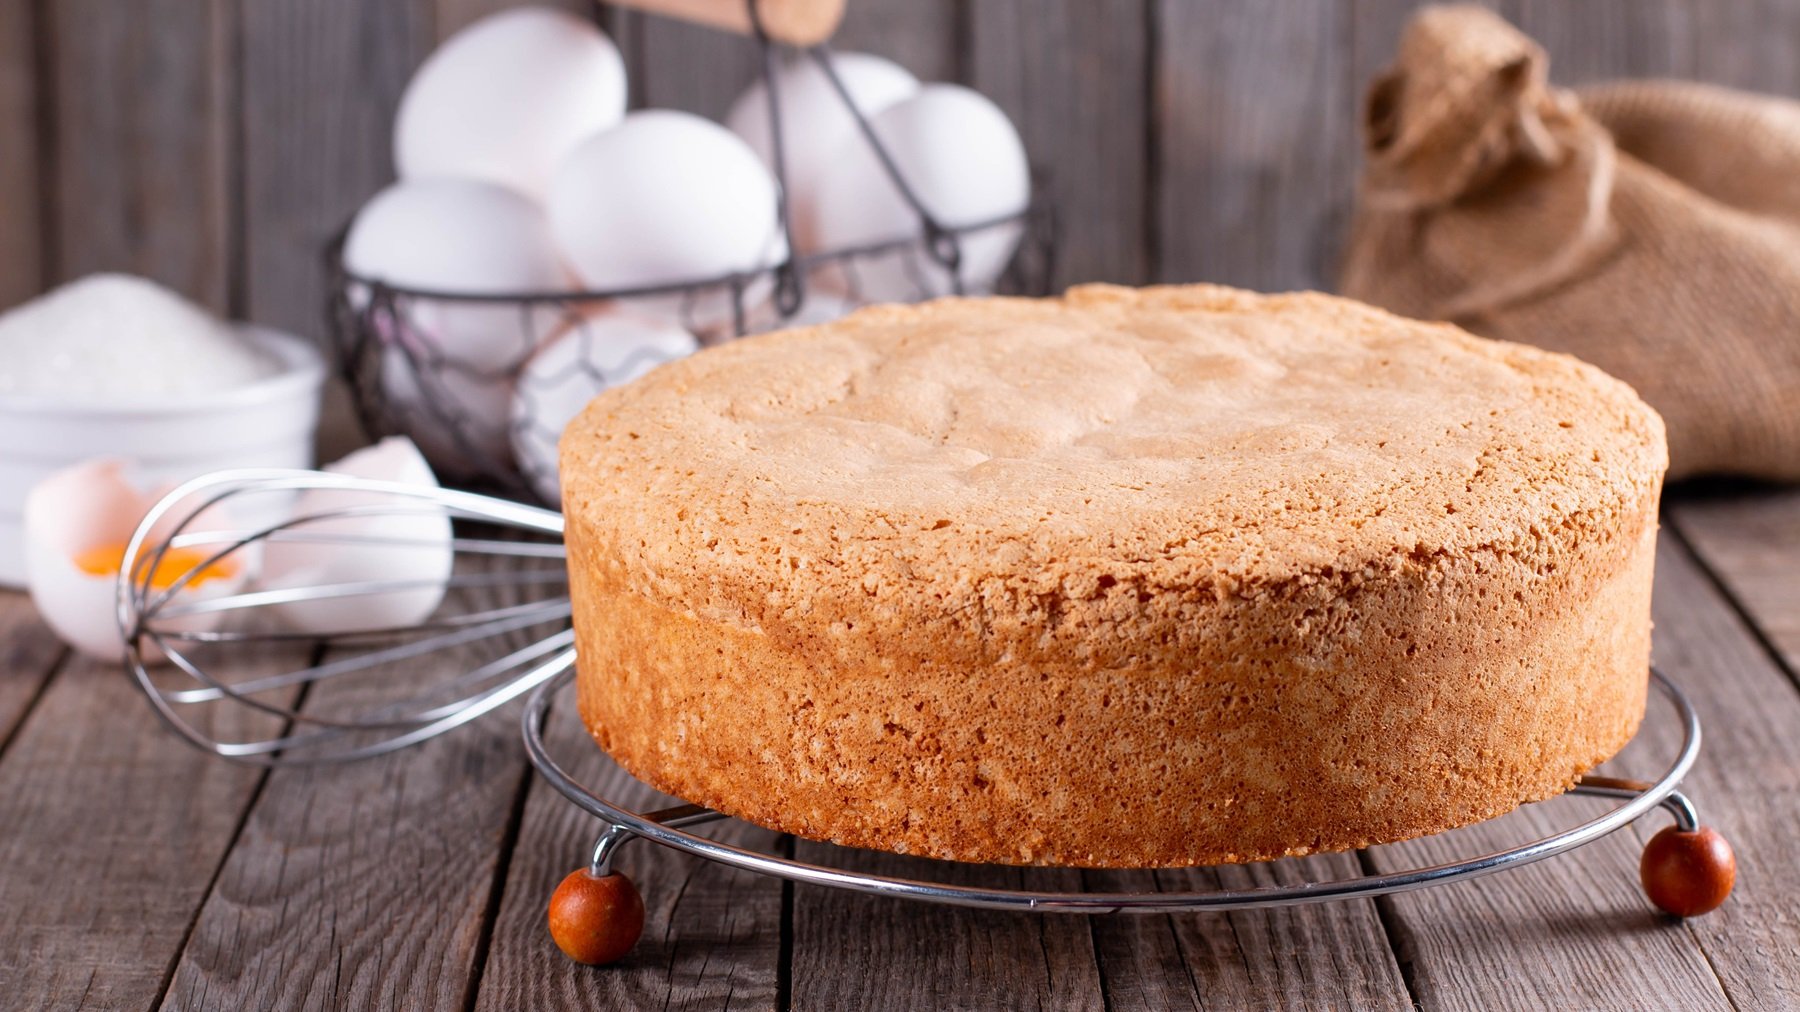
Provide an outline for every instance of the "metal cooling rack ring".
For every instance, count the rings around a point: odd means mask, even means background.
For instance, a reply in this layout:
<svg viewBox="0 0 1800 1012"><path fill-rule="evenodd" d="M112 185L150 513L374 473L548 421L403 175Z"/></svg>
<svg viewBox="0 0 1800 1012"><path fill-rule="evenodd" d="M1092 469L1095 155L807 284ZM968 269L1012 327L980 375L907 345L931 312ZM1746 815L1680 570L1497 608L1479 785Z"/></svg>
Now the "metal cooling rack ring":
<svg viewBox="0 0 1800 1012"><path fill-rule="evenodd" d="M556 695L572 678L574 655L572 651L547 665L563 665L561 673L539 686L530 698L522 719L523 738L532 764L559 793L603 823L588 867L568 877L612 878L612 859L622 845L637 837L721 864L788 880L870 894L981 909L1083 914L1200 912L1283 907L1405 892L1480 877L1544 860L1598 840L1661 805L1673 815L1676 824L1664 833L1705 834L1693 804L1676 789L1698 756L1702 733L1698 715L1683 693L1668 678L1652 668L1650 679L1682 725L1683 739L1678 754L1654 782L1586 776L1568 793L1611 798L1625 802L1611 811L1569 829L1501 851L1450 863L1342 880L1200 892L1056 892L975 887L854 872L758 852L684 831L688 827L726 818L723 814L693 804L638 813L620 806L581 784L550 755L543 738L544 721ZM1647 858L1644 878L1649 889L1650 870ZM1653 890L1652 900L1669 909Z"/></svg>

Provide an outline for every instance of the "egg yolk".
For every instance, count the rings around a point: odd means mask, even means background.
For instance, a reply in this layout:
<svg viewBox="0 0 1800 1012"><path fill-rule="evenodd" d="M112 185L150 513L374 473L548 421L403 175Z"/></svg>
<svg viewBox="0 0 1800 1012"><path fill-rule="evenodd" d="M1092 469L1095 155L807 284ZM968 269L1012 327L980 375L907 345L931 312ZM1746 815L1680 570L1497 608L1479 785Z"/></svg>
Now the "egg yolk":
<svg viewBox="0 0 1800 1012"><path fill-rule="evenodd" d="M187 587L196 587L210 580L231 577L235 572L235 566L225 559L203 566L212 553L193 548L168 548L162 555L150 576L151 588L159 590L168 589L190 572L194 574ZM122 567L127 544L121 543L102 545L80 553L73 558L76 566L85 573L96 576L116 576Z"/></svg>

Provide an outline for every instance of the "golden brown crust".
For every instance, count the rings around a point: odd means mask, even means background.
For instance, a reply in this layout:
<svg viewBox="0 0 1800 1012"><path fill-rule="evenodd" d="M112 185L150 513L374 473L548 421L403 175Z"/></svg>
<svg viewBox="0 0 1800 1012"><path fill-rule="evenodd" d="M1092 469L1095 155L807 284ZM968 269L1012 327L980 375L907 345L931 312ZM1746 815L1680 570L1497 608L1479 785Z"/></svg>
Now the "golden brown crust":
<svg viewBox="0 0 1800 1012"><path fill-rule="evenodd" d="M1561 790L1628 740L1644 710L1650 576L1664 447L1660 421L1624 386L1573 360L1408 321L1325 295L1265 296L1200 286L1140 291L1089 286L1058 300L958 300L864 311L834 325L749 340L669 366L598 399L564 436L563 474L585 719L600 745L640 778L696 802L806 837L965 860L1131 866L1249 860L1405 838L1489 817Z"/></svg>

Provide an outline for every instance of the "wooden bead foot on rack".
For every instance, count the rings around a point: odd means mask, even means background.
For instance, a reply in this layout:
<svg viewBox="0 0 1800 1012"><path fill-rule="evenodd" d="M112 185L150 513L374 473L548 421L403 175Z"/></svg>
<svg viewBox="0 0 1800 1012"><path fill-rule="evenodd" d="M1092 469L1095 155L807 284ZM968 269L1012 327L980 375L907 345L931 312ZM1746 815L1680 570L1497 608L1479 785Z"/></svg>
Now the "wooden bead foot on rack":
<svg viewBox="0 0 1800 1012"><path fill-rule="evenodd" d="M629 878L617 872L597 875L585 867L569 873L553 893L548 909L549 930L558 947L572 960L589 965L601 965L614 962L625 956L638 941L645 923L645 908L640 894Z"/></svg>
<svg viewBox="0 0 1800 1012"><path fill-rule="evenodd" d="M1734 888L1736 868L1734 854L1728 841L1712 827L1701 826L1690 830L1678 825L1667 827L1655 835L1645 847L1640 864L1642 883L1647 896L1659 909L1678 917L1690 917L1709 913L1723 904Z"/></svg>

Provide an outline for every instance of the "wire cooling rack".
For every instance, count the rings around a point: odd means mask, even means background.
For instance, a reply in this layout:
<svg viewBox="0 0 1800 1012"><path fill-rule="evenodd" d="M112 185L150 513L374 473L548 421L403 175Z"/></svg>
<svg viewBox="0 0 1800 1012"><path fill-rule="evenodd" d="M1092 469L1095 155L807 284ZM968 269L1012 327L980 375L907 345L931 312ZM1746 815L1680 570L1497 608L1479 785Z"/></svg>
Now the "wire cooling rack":
<svg viewBox="0 0 1800 1012"><path fill-rule="evenodd" d="M573 651L551 663L563 669L534 690L522 719L522 733L532 764L560 794L601 822L588 870L594 877L612 873L612 859L624 844L639 838L707 860L793 881L877 895L982 909L1089 914L1199 912L1281 907L1384 895L1449 884L1517 868L1571 851L1619 830L1659 806L1668 810L1680 830L1693 832L1701 825L1695 805L1676 789L1699 755L1701 736L1699 717L1678 686L1653 669L1651 679L1682 731L1682 745L1666 767L1648 781L1586 775L1569 793L1621 801L1617 807L1568 829L1504 849L1448 863L1339 880L1206 891L1089 892L997 889L892 877L802 861L722 842L687 830L728 818L720 813L690 804L642 813L621 806L579 782L552 754L544 739L544 722L553 702L572 679Z"/></svg>

